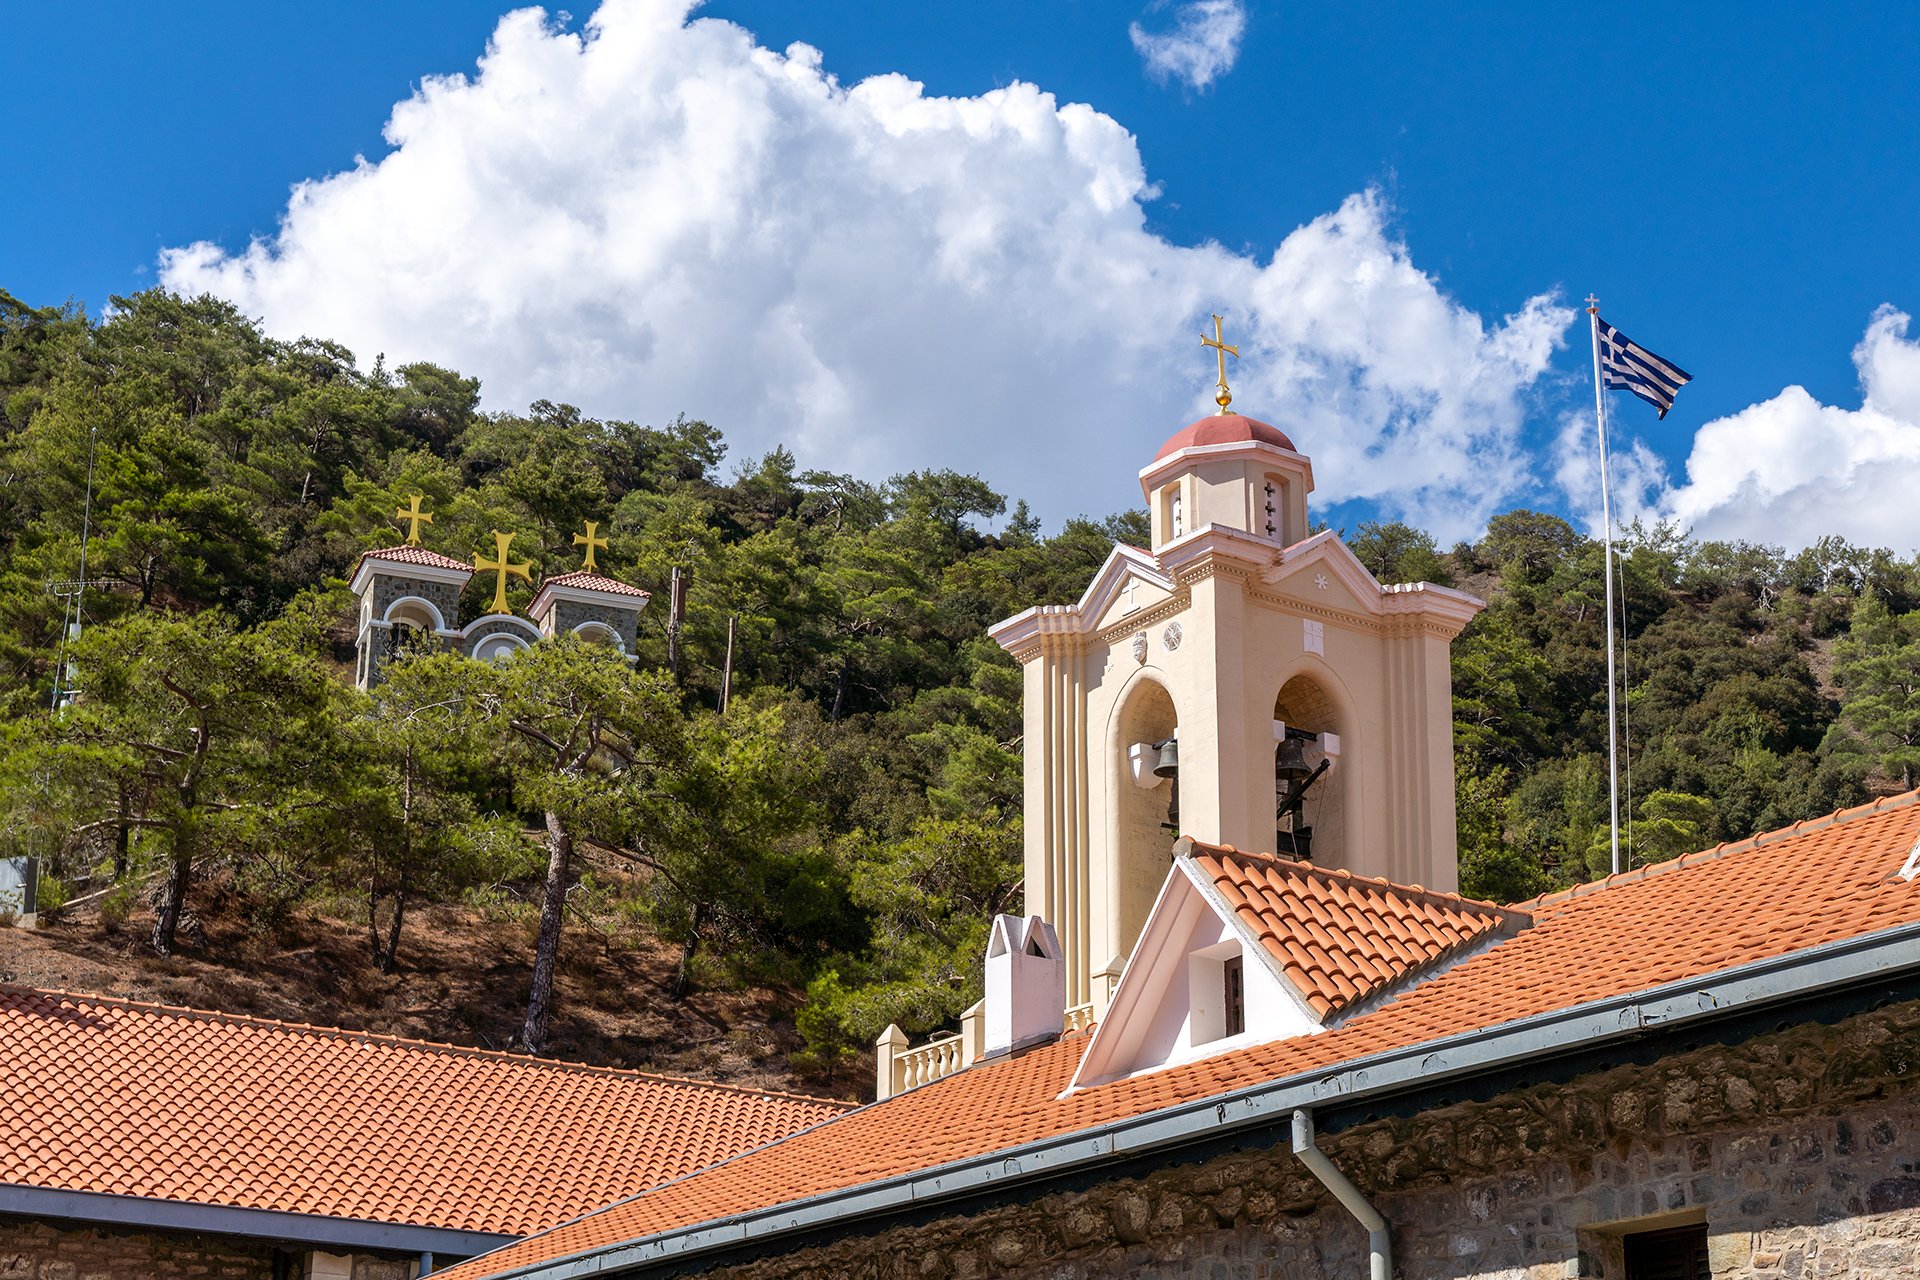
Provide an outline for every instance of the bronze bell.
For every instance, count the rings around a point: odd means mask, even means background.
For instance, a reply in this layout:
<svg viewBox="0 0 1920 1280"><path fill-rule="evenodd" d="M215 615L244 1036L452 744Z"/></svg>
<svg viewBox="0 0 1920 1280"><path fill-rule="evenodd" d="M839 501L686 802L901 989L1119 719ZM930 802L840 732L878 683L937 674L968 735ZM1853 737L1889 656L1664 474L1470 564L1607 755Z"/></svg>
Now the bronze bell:
<svg viewBox="0 0 1920 1280"><path fill-rule="evenodd" d="M1173 778L1178 776L1179 762L1177 740L1171 737L1160 744L1159 760L1153 772L1157 778Z"/></svg>
<svg viewBox="0 0 1920 1280"><path fill-rule="evenodd" d="M1311 771L1306 763L1305 754L1306 743L1289 735L1276 748L1276 777L1290 784L1308 776Z"/></svg>

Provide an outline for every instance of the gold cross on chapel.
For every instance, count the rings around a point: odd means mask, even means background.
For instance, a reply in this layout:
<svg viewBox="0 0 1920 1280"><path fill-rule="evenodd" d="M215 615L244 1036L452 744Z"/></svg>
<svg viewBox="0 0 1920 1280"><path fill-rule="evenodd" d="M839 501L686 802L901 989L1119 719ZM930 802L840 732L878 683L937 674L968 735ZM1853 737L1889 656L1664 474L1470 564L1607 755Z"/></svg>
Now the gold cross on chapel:
<svg viewBox="0 0 1920 1280"><path fill-rule="evenodd" d="M484 561L478 553L474 553L474 561L477 571L497 571L495 596L488 614L508 614L512 612L506 601L506 580L509 573L530 582L530 562L515 564L508 562L508 551L515 534L502 533L496 529L492 531L496 544L496 558L493 562Z"/></svg>
<svg viewBox="0 0 1920 1280"><path fill-rule="evenodd" d="M1219 415L1226 415L1232 398L1225 375L1225 357L1230 354L1237 359L1239 355L1237 346L1224 344L1222 329L1222 317L1216 314L1212 316L1215 326L1215 337L1209 340L1203 333L1202 339L1203 347L1216 348L1219 370L1218 391L1215 397Z"/></svg>
<svg viewBox="0 0 1920 1280"><path fill-rule="evenodd" d="M585 535L575 534L572 539L573 546L586 546L584 568L588 571L592 571L596 568L595 555L596 549L606 549L608 545L607 539L595 537L598 522L585 522Z"/></svg>
<svg viewBox="0 0 1920 1280"><path fill-rule="evenodd" d="M396 509L396 517L409 523L408 533L404 545L420 546L419 524L433 522L432 515L419 509L424 497L420 494L411 494L410 499L410 509Z"/></svg>

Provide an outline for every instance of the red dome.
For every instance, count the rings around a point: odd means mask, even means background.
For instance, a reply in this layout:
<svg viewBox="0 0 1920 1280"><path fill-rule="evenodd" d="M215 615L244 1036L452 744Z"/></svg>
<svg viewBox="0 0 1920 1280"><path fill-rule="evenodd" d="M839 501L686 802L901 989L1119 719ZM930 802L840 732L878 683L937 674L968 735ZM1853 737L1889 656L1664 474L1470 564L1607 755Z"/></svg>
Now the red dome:
<svg viewBox="0 0 1920 1280"><path fill-rule="evenodd" d="M1207 416L1178 432L1163 445L1155 456L1156 462L1182 449L1199 446L1254 442L1269 444L1293 452L1296 448L1286 435L1271 425L1237 414Z"/></svg>

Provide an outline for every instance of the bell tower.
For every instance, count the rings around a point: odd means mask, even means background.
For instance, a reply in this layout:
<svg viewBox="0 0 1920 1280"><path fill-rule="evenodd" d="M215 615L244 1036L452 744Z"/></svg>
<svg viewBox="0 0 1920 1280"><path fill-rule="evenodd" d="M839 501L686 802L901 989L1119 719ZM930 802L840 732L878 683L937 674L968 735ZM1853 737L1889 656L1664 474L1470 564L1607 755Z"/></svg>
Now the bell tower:
<svg viewBox="0 0 1920 1280"><path fill-rule="evenodd" d="M1103 1004L1163 885L1179 834L1444 892L1457 890L1449 643L1484 604L1466 593L1425 583L1382 586L1331 531L1308 537L1312 463L1279 428L1225 410L1224 357L1220 412L1176 432L1138 474L1153 526L1150 548L1117 545L1077 604L1031 608L990 631L1024 666L1026 910L1054 924L1066 961L1068 1002Z"/></svg>

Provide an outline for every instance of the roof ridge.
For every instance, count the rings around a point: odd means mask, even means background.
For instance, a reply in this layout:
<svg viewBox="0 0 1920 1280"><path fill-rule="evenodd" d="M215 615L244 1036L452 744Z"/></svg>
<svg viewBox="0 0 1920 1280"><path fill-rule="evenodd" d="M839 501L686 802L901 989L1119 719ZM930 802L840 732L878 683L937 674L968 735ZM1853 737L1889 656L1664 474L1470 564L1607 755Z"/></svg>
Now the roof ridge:
<svg viewBox="0 0 1920 1280"><path fill-rule="evenodd" d="M1371 885L1391 890L1398 895L1412 900L1438 905L1455 905L1491 914L1503 919L1515 915L1526 916L1530 914L1523 904L1507 905L1467 897L1457 892L1443 892L1416 885L1403 885L1385 878L1357 875L1343 869L1322 868L1311 862L1284 858L1276 854L1242 850L1230 845L1215 845L1188 837L1181 837L1189 842L1189 857L1194 847L1221 854L1230 854L1242 859L1252 859L1307 873L1324 883ZM1179 852L1176 840L1175 853Z"/></svg>
<svg viewBox="0 0 1920 1280"><path fill-rule="evenodd" d="M33 997L58 997L65 1000L199 1020L215 1020L287 1032L387 1044L409 1050L493 1059L515 1064L663 1082L760 1097L781 1098L837 1107L849 1112L860 1105L829 1098L680 1077L619 1067L607 1067L514 1053L342 1028L181 1006L173 1006L118 997L0 982L0 993L20 993Z"/></svg>
<svg viewBox="0 0 1920 1280"><path fill-rule="evenodd" d="M1639 882L1651 876L1690 868L1794 837L1811 834L1850 822L1907 807L1920 803L1920 787L1908 792L1876 800L1816 818L1800 820L1788 826L1756 834L1734 842L1723 842L1712 847L1567 888L1513 904L1513 909L1529 911L1564 908L1573 901L1611 888Z"/></svg>

